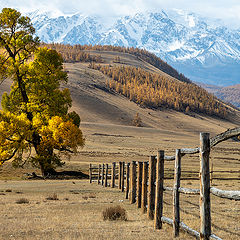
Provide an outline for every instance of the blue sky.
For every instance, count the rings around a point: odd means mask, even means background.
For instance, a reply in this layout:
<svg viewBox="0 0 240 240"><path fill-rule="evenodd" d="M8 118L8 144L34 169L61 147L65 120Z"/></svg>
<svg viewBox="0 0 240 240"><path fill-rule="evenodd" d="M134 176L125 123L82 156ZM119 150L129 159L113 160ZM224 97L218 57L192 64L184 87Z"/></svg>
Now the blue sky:
<svg viewBox="0 0 240 240"><path fill-rule="evenodd" d="M136 12L150 10L158 10L162 9L175 8L182 9L190 11L201 14L203 16L210 16L214 18L219 18L223 20L228 24L238 25L240 28L240 0L202 0L198 1L190 0L88 0L90 1L82 0L69 0L71 1L63 0L0 0L0 8L7 7L11 7L16 8L21 11L31 11L37 9L46 10L58 10L64 13L82 12L88 14L97 14L107 16L125 15L132 14Z"/></svg>

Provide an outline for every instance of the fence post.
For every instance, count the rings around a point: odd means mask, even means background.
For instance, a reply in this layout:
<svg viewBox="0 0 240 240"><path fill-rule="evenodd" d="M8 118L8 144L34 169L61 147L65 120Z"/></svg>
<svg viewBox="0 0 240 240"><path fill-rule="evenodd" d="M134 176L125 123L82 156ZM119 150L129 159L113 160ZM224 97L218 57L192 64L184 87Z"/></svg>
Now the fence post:
<svg viewBox="0 0 240 240"><path fill-rule="evenodd" d="M116 163L114 161L112 164L111 180L111 187L114 188L115 186L115 167Z"/></svg>
<svg viewBox="0 0 240 240"><path fill-rule="evenodd" d="M121 191L124 192L124 180L125 166L125 162L122 162L122 176L121 181L122 179L121 184Z"/></svg>
<svg viewBox="0 0 240 240"><path fill-rule="evenodd" d="M148 203L147 214L149 219L153 220L154 216L154 212L155 196L155 186L156 172L156 161L155 156L151 156L149 160L149 177L148 194Z"/></svg>
<svg viewBox="0 0 240 240"><path fill-rule="evenodd" d="M147 188L148 172L148 162L144 162L143 165L142 180L142 202L141 204L142 212L145 213L147 209L146 210L147 202Z"/></svg>
<svg viewBox="0 0 240 240"><path fill-rule="evenodd" d="M163 191L164 173L164 151L158 151L157 155L156 174L156 190L155 205L154 224L155 229L161 229L162 227L162 220L161 220L163 209Z"/></svg>
<svg viewBox="0 0 240 240"><path fill-rule="evenodd" d="M140 208L141 208L141 203L142 187L142 174L143 166L143 162L138 162L138 166L137 179L137 207Z"/></svg>
<svg viewBox="0 0 240 240"><path fill-rule="evenodd" d="M92 164L89 164L89 180L91 184L92 182Z"/></svg>
<svg viewBox="0 0 240 240"><path fill-rule="evenodd" d="M105 187L109 186L108 185L107 181L108 183L108 164L106 164L105 178Z"/></svg>
<svg viewBox="0 0 240 240"><path fill-rule="evenodd" d="M122 179L122 162L119 162L119 166L118 177L118 188L121 189Z"/></svg>
<svg viewBox="0 0 240 240"><path fill-rule="evenodd" d="M127 163L126 170L126 199L128 199L129 195L129 177L130 173L129 175L130 169L130 163Z"/></svg>
<svg viewBox="0 0 240 240"><path fill-rule="evenodd" d="M98 183L99 184L100 184L101 172L101 164L99 164L98 169L98 181L97 179Z"/></svg>
<svg viewBox="0 0 240 240"><path fill-rule="evenodd" d="M130 186L130 203L132 204L136 202L136 161L132 161L131 165Z"/></svg>
<svg viewBox="0 0 240 240"><path fill-rule="evenodd" d="M208 240L210 239L211 231L211 216L210 197L210 181L209 166L210 144L209 133L200 133L200 239L204 240Z"/></svg>
<svg viewBox="0 0 240 240"><path fill-rule="evenodd" d="M102 187L104 184L104 172L105 166L106 165L102 164L102 169L101 182Z"/></svg>
<svg viewBox="0 0 240 240"><path fill-rule="evenodd" d="M180 216L180 209L179 196L179 192L181 173L181 151L180 149L176 149L175 165L174 176L173 196L173 237L175 237L179 236L179 232Z"/></svg>

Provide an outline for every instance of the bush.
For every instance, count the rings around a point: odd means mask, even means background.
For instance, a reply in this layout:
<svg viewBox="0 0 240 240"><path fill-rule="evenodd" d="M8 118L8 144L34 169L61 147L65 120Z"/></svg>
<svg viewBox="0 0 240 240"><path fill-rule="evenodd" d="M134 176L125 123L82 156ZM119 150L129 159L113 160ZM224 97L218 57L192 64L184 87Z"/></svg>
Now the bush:
<svg viewBox="0 0 240 240"><path fill-rule="evenodd" d="M54 193L53 194L47 197L46 200L59 200L57 195L58 194Z"/></svg>
<svg viewBox="0 0 240 240"><path fill-rule="evenodd" d="M138 127L142 127L142 121L138 113L137 112L132 122L134 126Z"/></svg>
<svg viewBox="0 0 240 240"><path fill-rule="evenodd" d="M103 212L103 220L122 220L126 221L127 219L126 210L120 206L113 206L115 207L110 207L106 208Z"/></svg>
<svg viewBox="0 0 240 240"><path fill-rule="evenodd" d="M17 200L16 203L19 204L25 204L29 203L29 200L25 198L21 198Z"/></svg>

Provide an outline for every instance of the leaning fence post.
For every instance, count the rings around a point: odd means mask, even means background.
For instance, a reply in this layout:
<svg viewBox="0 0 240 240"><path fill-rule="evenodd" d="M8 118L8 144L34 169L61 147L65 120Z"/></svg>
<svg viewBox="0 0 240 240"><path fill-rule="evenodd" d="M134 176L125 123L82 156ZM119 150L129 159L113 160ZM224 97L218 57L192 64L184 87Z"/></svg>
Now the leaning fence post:
<svg viewBox="0 0 240 240"><path fill-rule="evenodd" d="M101 181L101 185L104 185L104 172L105 166L106 165L102 164L102 170Z"/></svg>
<svg viewBox="0 0 240 240"><path fill-rule="evenodd" d="M173 196L173 237L175 237L179 236L179 232L180 216L180 209L179 196L179 192L181 173L181 151L180 149L176 149L175 166L174 177Z"/></svg>
<svg viewBox="0 0 240 240"><path fill-rule="evenodd" d="M142 174L143 166L143 162L138 162L138 166L137 179L137 207L140 208L141 208L141 203L142 187Z"/></svg>
<svg viewBox="0 0 240 240"><path fill-rule="evenodd" d="M111 180L111 187L114 188L115 186L115 167L116 163L114 161L112 164Z"/></svg>
<svg viewBox="0 0 240 240"><path fill-rule="evenodd" d="M121 189L122 179L122 162L119 162L119 166L118 177L118 188Z"/></svg>
<svg viewBox="0 0 240 240"><path fill-rule="evenodd" d="M149 177L148 194L148 201L147 214L149 219L153 220L154 216L154 212L155 196L155 186L156 170L156 161L155 156L151 156L149 160Z"/></svg>
<svg viewBox="0 0 240 240"><path fill-rule="evenodd" d="M162 227L162 222L161 217L162 219L163 205L163 193L164 171L164 151L158 151L157 155L156 174L156 188L155 205L154 224L155 229L161 229Z"/></svg>
<svg viewBox="0 0 240 240"><path fill-rule="evenodd" d="M130 169L130 163L127 163L126 170L126 199L128 199L129 195L129 177L130 173L129 175Z"/></svg>
<svg viewBox="0 0 240 240"><path fill-rule="evenodd" d="M108 164L106 164L105 178L105 187L109 186L108 185Z"/></svg>
<svg viewBox="0 0 240 240"><path fill-rule="evenodd" d="M91 184L92 182L92 164L89 164L89 178Z"/></svg>
<svg viewBox="0 0 240 240"><path fill-rule="evenodd" d="M98 184L100 184L101 172L101 164L99 164L98 169L98 181L97 179Z"/></svg>
<svg viewBox="0 0 240 240"><path fill-rule="evenodd" d="M147 209L146 210L147 202L147 188L148 172L148 162L144 162L143 165L142 180L142 201L141 199L142 203L141 204L142 212L145 213Z"/></svg>
<svg viewBox="0 0 240 240"><path fill-rule="evenodd" d="M122 176L121 181L122 179L121 184L121 191L124 192L124 180L125 166L125 162L122 162Z"/></svg>
<svg viewBox="0 0 240 240"><path fill-rule="evenodd" d="M211 233L211 216L210 197L210 181L209 166L210 144L209 133L200 133L200 239L209 240Z"/></svg>
<svg viewBox="0 0 240 240"><path fill-rule="evenodd" d="M130 186L130 203L132 204L136 202L136 161L132 161L131 165Z"/></svg>

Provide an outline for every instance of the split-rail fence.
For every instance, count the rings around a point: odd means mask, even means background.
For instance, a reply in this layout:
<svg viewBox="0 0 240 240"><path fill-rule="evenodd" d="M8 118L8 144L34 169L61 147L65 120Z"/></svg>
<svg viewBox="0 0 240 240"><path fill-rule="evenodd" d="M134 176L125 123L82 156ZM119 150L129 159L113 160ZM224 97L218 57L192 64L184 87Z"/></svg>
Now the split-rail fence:
<svg viewBox="0 0 240 240"><path fill-rule="evenodd" d="M180 229L199 239L222 239L211 232L211 209L210 204L211 194L221 198L233 200L240 200L240 191L226 191L210 186L210 176L209 157L211 148L221 142L233 137L240 135L240 128L235 128L218 135L213 138L209 139L209 133L200 133L200 146L192 149L188 148L184 149L176 149L176 154L173 156L166 156L162 150L158 151L157 156L150 156L149 161L143 162L132 161L131 163L119 162L119 164L111 163L99 164L96 168L90 163L89 174L90 184L94 181L106 187L117 187L123 192L125 192L125 197L129 200L131 204L136 203L137 207L142 209L143 213L147 213L148 218L154 220L154 229L162 229L162 223L166 223L172 225L173 229L173 236L178 237ZM180 202L179 193L186 194L191 194L200 195L199 205L200 209L200 232L196 231L185 224L180 220ZM200 189L193 189L180 187L181 171L181 165L182 157L187 154L195 154L199 152L200 162L200 170L199 175L200 185ZM173 187L164 186L164 161L175 161L174 180ZM173 219L163 216L163 191L172 191L173 199Z"/></svg>

